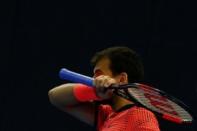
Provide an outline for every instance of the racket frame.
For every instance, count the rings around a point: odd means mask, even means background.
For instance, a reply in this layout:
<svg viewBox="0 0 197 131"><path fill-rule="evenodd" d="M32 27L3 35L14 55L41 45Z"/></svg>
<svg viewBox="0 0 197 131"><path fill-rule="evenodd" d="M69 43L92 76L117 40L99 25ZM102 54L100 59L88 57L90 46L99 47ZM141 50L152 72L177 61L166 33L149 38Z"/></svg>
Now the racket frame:
<svg viewBox="0 0 197 131"><path fill-rule="evenodd" d="M171 101L175 103L185 110L185 111L189 113L192 119L187 121L182 119L183 118L178 118L177 116L173 116L167 113L162 113L157 111L150 108L144 104L143 104L135 97L131 94L128 92L129 88L134 88L141 89L138 83L133 83L129 84L126 84L122 85L114 84L109 87L109 89L114 89L114 93L119 96L124 98L135 103L138 106L143 107L147 109L152 111L155 115L161 117L166 120L176 123L181 124L191 124L194 120L195 116L193 112L192 112L190 108L181 101L171 95L168 94L161 90L145 85L143 86L145 86L156 92L158 92L161 96L165 97ZM141 85L143 85L142 83Z"/></svg>

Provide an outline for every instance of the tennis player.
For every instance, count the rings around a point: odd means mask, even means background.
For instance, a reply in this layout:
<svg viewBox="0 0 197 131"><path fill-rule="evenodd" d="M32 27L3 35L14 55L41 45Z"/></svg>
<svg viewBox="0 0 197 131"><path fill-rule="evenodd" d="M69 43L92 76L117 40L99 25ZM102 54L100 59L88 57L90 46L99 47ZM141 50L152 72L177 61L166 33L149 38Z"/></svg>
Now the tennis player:
<svg viewBox="0 0 197 131"><path fill-rule="evenodd" d="M85 85L78 83L69 83L57 86L49 91L49 98L51 103L59 109L68 113L82 121L90 125L95 126L98 131L160 131L158 121L154 114L150 111L144 108L138 106L133 102L120 97L113 93L113 90L107 89L110 85L115 84L123 84L139 82L143 81L144 72L143 65L137 53L129 48L127 47L111 47L96 53L92 58L91 62L94 68L93 72L94 74L94 84L95 88L91 88Z"/></svg>

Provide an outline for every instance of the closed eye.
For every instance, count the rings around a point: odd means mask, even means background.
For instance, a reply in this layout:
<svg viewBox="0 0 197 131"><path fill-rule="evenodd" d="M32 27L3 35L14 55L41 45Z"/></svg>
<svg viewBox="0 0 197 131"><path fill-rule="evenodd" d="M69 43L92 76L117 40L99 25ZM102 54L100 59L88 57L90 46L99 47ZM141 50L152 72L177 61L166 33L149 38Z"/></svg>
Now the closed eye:
<svg viewBox="0 0 197 131"><path fill-rule="evenodd" d="M93 78L95 78L101 75L103 75L103 72L99 69L98 69L94 71L94 75Z"/></svg>

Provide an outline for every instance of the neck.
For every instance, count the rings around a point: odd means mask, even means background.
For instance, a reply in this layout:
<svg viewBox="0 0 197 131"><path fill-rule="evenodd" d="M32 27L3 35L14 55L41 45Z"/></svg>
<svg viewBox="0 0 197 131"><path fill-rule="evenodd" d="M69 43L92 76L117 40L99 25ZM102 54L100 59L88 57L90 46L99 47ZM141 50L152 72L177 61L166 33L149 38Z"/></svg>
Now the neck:
<svg viewBox="0 0 197 131"><path fill-rule="evenodd" d="M113 102L112 107L114 111L117 111L124 106L130 104L134 104L134 103L119 96L115 95L114 95L112 99Z"/></svg>

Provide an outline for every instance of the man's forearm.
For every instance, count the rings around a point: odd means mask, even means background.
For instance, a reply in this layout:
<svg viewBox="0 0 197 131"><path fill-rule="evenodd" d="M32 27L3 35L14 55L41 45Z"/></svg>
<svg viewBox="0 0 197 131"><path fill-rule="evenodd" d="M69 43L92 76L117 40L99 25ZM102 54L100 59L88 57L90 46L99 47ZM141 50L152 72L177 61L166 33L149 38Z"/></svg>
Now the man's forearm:
<svg viewBox="0 0 197 131"><path fill-rule="evenodd" d="M48 92L50 102L55 106L58 107L63 107L75 105L78 103L73 94L73 87L76 85L74 84L65 84L58 86L52 89Z"/></svg>

